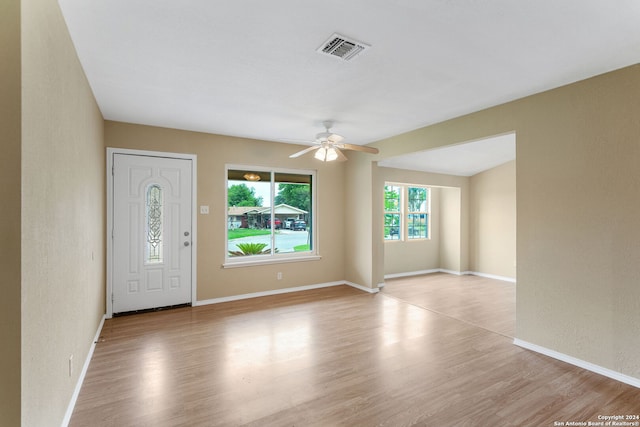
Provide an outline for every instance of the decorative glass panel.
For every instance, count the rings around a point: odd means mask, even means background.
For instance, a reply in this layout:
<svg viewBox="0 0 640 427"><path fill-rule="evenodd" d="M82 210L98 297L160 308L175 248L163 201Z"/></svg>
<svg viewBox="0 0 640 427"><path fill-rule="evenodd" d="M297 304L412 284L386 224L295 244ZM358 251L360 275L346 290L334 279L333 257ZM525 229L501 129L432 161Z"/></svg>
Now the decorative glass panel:
<svg viewBox="0 0 640 427"><path fill-rule="evenodd" d="M158 184L154 184L147 187L146 198L146 263L161 263L163 260L162 253L163 243L162 239L163 229L163 199L162 189Z"/></svg>

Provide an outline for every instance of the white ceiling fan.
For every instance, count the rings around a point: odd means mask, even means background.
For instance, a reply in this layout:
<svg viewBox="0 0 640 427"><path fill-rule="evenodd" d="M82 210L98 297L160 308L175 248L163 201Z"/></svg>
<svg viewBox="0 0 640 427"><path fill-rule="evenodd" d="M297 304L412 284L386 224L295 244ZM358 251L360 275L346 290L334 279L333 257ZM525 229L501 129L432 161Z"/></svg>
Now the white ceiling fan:
<svg viewBox="0 0 640 427"><path fill-rule="evenodd" d="M337 134L331 133L332 121L324 121L325 132L317 133L314 145L310 147L295 153L288 157L295 158L312 151L317 150L314 156L317 159L323 161L346 161L347 157L343 154L341 150L349 150L365 152L373 154L377 154L380 151L376 148L343 143L344 137Z"/></svg>

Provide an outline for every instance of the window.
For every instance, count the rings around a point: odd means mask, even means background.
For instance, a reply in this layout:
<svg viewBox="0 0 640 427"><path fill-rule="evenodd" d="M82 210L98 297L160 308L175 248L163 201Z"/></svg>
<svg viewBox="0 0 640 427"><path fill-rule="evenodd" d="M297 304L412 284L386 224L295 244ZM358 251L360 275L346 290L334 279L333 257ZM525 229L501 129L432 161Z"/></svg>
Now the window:
<svg viewBox="0 0 640 427"><path fill-rule="evenodd" d="M281 170L244 166L227 166L227 217L226 262L232 264L267 262L288 259L293 260L316 254L314 240L314 208L314 189L315 175L314 171Z"/></svg>
<svg viewBox="0 0 640 427"><path fill-rule="evenodd" d="M427 230L428 219L427 200L428 189L421 187L407 187L408 197L408 202L407 206L408 210L407 217L407 239L425 239L428 237Z"/></svg>
<svg viewBox="0 0 640 427"><path fill-rule="evenodd" d="M428 187L403 184L394 184L386 183L384 189L384 240L402 240L425 239L429 239L429 225L430 193Z"/></svg>
<svg viewBox="0 0 640 427"><path fill-rule="evenodd" d="M390 240L400 240L401 224L401 208L402 204L401 201L402 187L393 185L385 185L384 210L384 227L385 239Z"/></svg>

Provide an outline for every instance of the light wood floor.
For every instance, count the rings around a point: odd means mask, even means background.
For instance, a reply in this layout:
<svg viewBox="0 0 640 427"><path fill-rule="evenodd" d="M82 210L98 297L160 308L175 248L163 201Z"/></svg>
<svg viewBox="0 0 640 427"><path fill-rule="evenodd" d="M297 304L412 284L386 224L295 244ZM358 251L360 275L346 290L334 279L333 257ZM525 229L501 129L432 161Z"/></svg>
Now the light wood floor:
<svg viewBox="0 0 640 427"><path fill-rule="evenodd" d="M406 426L553 426L555 421L596 421L599 414L639 414L640 390L515 346L505 333L474 325L476 319L463 321L400 299L400 283L390 283L385 291L374 296L343 286L192 308L184 308L117 318L106 321L71 420L70 426Z"/></svg>
<svg viewBox="0 0 640 427"><path fill-rule="evenodd" d="M515 337L515 315L516 287L514 283L475 276L460 276L442 273L436 273L427 275L413 276L386 280L383 292L414 305L436 312L509 337Z"/></svg>

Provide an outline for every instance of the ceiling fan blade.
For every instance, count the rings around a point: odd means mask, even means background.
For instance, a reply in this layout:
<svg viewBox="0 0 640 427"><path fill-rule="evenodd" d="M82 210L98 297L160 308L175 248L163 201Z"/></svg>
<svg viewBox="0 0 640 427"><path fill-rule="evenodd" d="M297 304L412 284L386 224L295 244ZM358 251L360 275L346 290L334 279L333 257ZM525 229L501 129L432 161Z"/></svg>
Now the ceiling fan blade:
<svg viewBox="0 0 640 427"><path fill-rule="evenodd" d="M319 145L315 145L295 153L289 156L289 158L296 158L314 150L316 150L321 147Z"/></svg>
<svg viewBox="0 0 640 427"><path fill-rule="evenodd" d="M349 150L365 152L373 154L377 154L380 152L377 148L365 146L350 144L345 143L341 143L336 145L340 148L341 148Z"/></svg>

